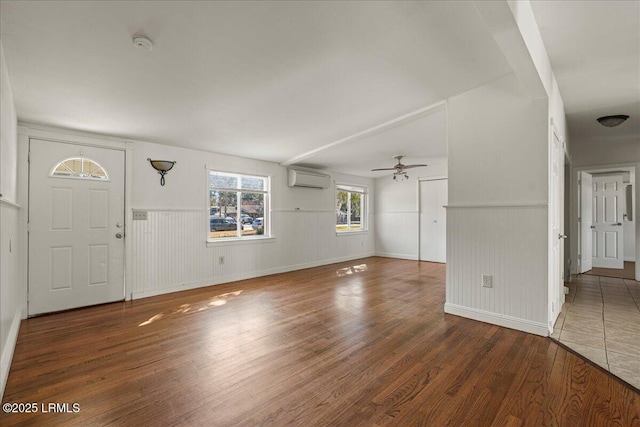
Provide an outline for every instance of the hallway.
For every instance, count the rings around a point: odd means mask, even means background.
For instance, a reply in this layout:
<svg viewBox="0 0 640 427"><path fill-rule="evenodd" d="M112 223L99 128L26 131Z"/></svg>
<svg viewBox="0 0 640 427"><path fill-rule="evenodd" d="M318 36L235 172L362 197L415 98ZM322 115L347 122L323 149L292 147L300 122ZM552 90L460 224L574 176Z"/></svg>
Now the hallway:
<svg viewBox="0 0 640 427"><path fill-rule="evenodd" d="M626 279L589 275L578 275L573 282L566 283L570 290L551 337L597 364L640 390L640 282Z"/></svg>

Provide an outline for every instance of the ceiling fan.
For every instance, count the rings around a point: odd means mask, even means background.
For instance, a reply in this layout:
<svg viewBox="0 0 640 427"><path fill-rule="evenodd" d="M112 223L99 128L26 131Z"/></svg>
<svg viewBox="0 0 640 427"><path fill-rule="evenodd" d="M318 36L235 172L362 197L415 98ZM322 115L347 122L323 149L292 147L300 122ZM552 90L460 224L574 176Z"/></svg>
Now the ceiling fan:
<svg viewBox="0 0 640 427"><path fill-rule="evenodd" d="M392 157L397 160L397 164L390 168L380 168L372 169L372 171L380 171L391 170L395 171L393 174L393 179L397 180L399 176L401 180L410 178L404 170L419 167L424 167L429 165L423 164L419 164L405 165L401 163L401 159L405 156L401 155L396 155Z"/></svg>

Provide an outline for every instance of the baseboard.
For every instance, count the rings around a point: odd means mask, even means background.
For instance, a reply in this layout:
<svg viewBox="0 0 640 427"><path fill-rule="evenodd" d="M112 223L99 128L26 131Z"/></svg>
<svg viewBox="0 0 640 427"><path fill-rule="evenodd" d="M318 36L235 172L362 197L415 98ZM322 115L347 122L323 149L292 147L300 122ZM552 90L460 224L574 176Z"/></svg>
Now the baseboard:
<svg viewBox="0 0 640 427"><path fill-rule="evenodd" d="M0 401L1 401L4 393L13 356L16 344L21 321L22 319L22 309L17 309L10 327L4 350L3 349L0 361Z"/></svg>
<svg viewBox="0 0 640 427"><path fill-rule="evenodd" d="M137 299L161 295L176 292L238 281L294 271L358 259L374 256L373 252L335 258L273 268L235 275L217 277L175 285L159 289L136 291L132 292L132 299Z"/></svg>
<svg viewBox="0 0 640 427"><path fill-rule="evenodd" d="M549 335L548 329L545 323L536 322L528 320L472 308L449 303L445 303L444 309L445 313L456 315L479 321L513 329L537 335L545 336Z"/></svg>
<svg viewBox="0 0 640 427"><path fill-rule="evenodd" d="M375 252L375 256L390 258L402 259L409 260L418 260L418 256L417 255L409 254L403 254L384 252Z"/></svg>

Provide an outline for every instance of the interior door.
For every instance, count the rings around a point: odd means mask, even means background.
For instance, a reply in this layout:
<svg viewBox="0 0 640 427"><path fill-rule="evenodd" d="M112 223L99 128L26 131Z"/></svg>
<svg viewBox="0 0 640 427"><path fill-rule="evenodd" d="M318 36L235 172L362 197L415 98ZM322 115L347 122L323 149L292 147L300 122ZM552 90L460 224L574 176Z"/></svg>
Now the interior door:
<svg viewBox="0 0 640 427"><path fill-rule="evenodd" d="M593 237L593 190L592 175L585 172L580 172L580 258L579 272L583 273L592 269Z"/></svg>
<svg viewBox="0 0 640 427"><path fill-rule="evenodd" d="M437 179L439 180L420 181L420 260L426 261L446 263L446 211L444 207L447 203L448 198L447 179Z"/></svg>
<svg viewBox="0 0 640 427"><path fill-rule="evenodd" d="M550 239L549 292L549 325L551 330L564 301L563 282L563 250L565 237L564 232L563 210L564 168L564 151L561 142L555 132L553 131L550 163L549 202Z"/></svg>
<svg viewBox="0 0 640 427"><path fill-rule="evenodd" d="M593 267L623 269L624 265L623 236L623 176L600 176L593 177L593 224L594 228L593 239Z"/></svg>
<svg viewBox="0 0 640 427"><path fill-rule="evenodd" d="M31 139L30 143L29 200L29 257L28 312L32 315L115 301L124 299L124 151Z"/></svg>

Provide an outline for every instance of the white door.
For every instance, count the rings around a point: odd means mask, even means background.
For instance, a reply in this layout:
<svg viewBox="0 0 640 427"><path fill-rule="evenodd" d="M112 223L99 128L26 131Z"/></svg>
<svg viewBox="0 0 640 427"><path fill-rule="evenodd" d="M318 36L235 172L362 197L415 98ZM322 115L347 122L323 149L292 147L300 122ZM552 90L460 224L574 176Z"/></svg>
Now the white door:
<svg viewBox="0 0 640 427"><path fill-rule="evenodd" d="M593 190L592 175L585 172L580 172L580 219L579 223L580 227L580 258L579 273L583 273L592 269L593 235Z"/></svg>
<svg viewBox="0 0 640 427"><path fill-rule="evenodd" d="M420 260L444 263L446 262L446 212L445 207L448 199L447 184L447 179L440 179L438 180L420 181L420 250Z"/></svg>
<svg viewBox="0 0 640 427"><path fill-rule="evenodd" d="M593 267L623 269L624 265L623 240L623 192L623 176L606 176L604 177L593 177L593 227Z"/></svg>
<svg viewBox="0 0 640 427"><path fill-rule="evenodd" d="M115 301L124 299L124 151L37 140L32 139L30 143L29 202L29 263L28 308L29 315L44 313Z"/></svg>
<svg viewBox="0 0 640 427"><path fill-rule="evenodd" d="M563 282L563 265L564 229L563 212L564 202L563 197L564 181L564 152L561 141L553 131L552 140L552 146L550 168L550 184L549 213L550 229L551 233L550 240L551 251L550 258L549 285L550 305L549 309L550 317L550 329L553 325L564 301Z"/></svg>

